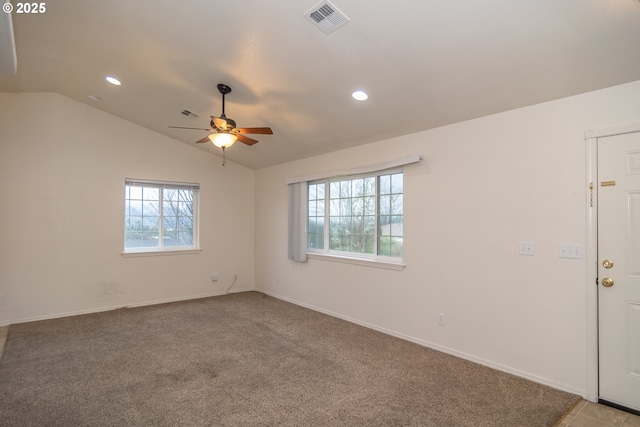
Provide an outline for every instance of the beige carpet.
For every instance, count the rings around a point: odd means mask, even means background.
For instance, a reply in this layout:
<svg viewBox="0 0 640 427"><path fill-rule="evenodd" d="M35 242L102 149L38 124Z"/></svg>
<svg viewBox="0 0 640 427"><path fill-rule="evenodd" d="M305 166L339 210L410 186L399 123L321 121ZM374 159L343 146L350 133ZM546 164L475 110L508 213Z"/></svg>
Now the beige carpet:
<svg viewBox="0 0 640 427"><path fill-rule="evenodd" d="M290 304L252 292L205 299L21 324L10 326L0 365L0 426L463 426L552 426L576 401L578 397Z"/></svg>

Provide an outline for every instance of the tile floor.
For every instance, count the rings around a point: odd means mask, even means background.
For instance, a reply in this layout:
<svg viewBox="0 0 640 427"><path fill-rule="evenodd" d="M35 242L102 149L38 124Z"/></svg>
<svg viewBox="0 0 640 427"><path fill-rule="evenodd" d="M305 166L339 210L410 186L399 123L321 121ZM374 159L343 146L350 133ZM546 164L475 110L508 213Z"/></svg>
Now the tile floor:
<svg viewBox="0 0 640 427"><path fill-rule="evenodd" d="M574 407L555 427L640 427L640 416L633 415L617 409L583 400ZM8 326L0 327L0 355L1 357L8 331Z"/></svg>
<svg viewBox="0 0 640 427"><path fill-rule="evenodd" d="M635 415L603 405L590 402L583 400L574 407L568 415L563 418L557 427L640 427L640 416Z"/></svg>

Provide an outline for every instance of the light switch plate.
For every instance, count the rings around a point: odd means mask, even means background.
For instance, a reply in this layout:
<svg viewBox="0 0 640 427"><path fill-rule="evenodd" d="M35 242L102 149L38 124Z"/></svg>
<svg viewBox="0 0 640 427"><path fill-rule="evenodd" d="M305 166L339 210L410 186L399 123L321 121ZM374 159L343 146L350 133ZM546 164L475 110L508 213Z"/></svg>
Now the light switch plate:
<svg viewBox="0 0 640 427"><path fill-rule="evenodd" d="M582 245L576 244L559 244L559 257L562 258L583 259L583 250Z"/></svg>

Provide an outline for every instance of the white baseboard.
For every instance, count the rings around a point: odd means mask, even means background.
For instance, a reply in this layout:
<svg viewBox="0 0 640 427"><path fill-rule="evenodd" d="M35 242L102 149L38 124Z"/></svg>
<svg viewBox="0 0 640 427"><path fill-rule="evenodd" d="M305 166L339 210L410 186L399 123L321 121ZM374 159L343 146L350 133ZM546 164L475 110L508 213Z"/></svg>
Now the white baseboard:
<svg viewBox="0 0 640 427"><path fill-rule="evenodd" d="M271 292L259 289L254 290L263 293L275 298L338 318L389 335L429 348L479 364L494 369L560 390L586 398L586 391L543 377L488 360L434 343L391 330L353 318L336 313Z"/></svg>
<svg viewBox="0 0 640 427"><path fill-rule="evenodd" d="M77 311L59 313L48 315L24 318L15 320L5 324L0 324L0 327L15 324L54 319L59 318L81 315L98 313L103 312L126 308L131 308L155 305L197 299L219 296L227 294L225 291L218 291L209 293L176 297L146 301L132 303L123 305L109 306ZM254 287L249 289L236 289L228 294L244 292L255 291Z"/></svg>

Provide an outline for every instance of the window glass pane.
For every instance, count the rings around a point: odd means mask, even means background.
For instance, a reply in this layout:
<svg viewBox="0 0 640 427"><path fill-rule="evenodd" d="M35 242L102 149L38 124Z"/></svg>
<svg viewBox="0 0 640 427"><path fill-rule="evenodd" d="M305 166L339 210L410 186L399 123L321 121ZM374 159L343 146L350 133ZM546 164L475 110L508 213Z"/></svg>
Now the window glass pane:
<svg viewBox="0 0 640 427"><path fill-rule="evenodd" d="M126 231L139 232L143 231L142 230L142 217L138 216L128 216L125 223Z"/></svg>
<svg viewBox="0 0 640 427"><path fill-rule="evenodd" d="M149 217L143 216L142 218L142 222L143 230L157 233L159 230L159 218L157 217Z"/></svg>
<svg viewBox="0 0 640 427"><path fill-rule="evenodd" d="M181 246L193 246L194 242L193 241L193 233L189 231L185 232L186 231L181 231L179 232L178 233L178 245Z"/></svg>
<svg viewBox="0 0 640 427"><path fill-rule="evenodd" d="M403 193L403 174L401 173L397 173L399 174L395 174L391 175L391 192L394 193Z"/></svg>
<svg viewBox="0 0 640 427"><path fill-rule="evenodd" d="M193 212L193 205L191 201L186 200L184 201L180 201L178 204L178 214L182 216L192 216Z"/></svg>
<svg viewBox="0 0 640 427"><path fill-rule="evenodd" d="M177 244L177 232L173 230L171 231L166 231L163 235L163 245L166 246L176 246Z"/></svg>
<svg viewBox="0 0 640 427"><path fill-rule="evenodd" d="M338 237L340 233L340 223L339 218L335 217L330 217L330 222L329 229L330 237L332 241Z"/></svg>
<svg viewBox="0 0 640 427"><path fill-rule="evenodd" d="M131 200L125 205L127 206L129 215L142 215L142 201L135 200Z"/></svg>
<svg viewBox="0 0 640 427"><path fill-rule="evenodd" d="M352 252L361 253L365 253L364 236L360 235L353 235L352 237L351 235L350 249L348 249Z"/></svg>
<svg viewBox="0 0 640 427"><path fill-rule="evenodd" d="M339 216L340 214L340 199L331 199L330 202L330 216Z"/></svg>
<svg viewBox="0 0 640 427"><path fill-rule="evenodd" d="M403 195L401 194L395 194L391 196L391 208L390 213L394 214L395 215L402 215L403 213Z"/></svg>
<svg viewBox="0 0 640 427"><path fill-rule="evenodd" d="M351 199L340 199L340 215L342 216L346 216L351 215Z"/></svg>
<svg viewBox="0 0 640 427"><path fill-rule="evenodd" d="M164 189L163 193L163 197L165 201L177 201L179 198L179 190L173 189Z"/></svg>
<svg viewBox="0 0 640 427"><path fill-rule="evenodd" d="M360 216L364 214L364 199L362 198L353 198L351 202L351 209L352 215L356 216L360 215Z"/></svg>
<svg viewBox="0 0 640 427"><path fill-rule="evenodd" d="M375 236L376 234L375 216L365 216L364 219L364 234L367 235L371 236Z"/></svg>
<svg viewBox="0 0 640 427"><path fill-rule="evenodd" d="M403 255L403 241L402 237L390 237L390 243L389 254L390 256L399 257Z"/></svg>
<svg viewBox="0 0 640 427"><path fill-rule="evenodd" d="M402 216L392 216L391 218L390 235L393 236L402 237L403 235L403 220Z"/></svg>
<svg viewBox="0 0 640 427"><path fill-rule="evenodd" d="M192 234L193 236L193 217L192 217L183 216L178 218L177 229L182 232L188 232Z"/></svg>
<svg viewBox="0 0 640 427"><path fill-rule="evenodd" d="M164 232L173 231L177 229L177 218L172 216L171 217L165 216L164 215L163 222Z"/></svg>
<svg viewBox="0 0 640 427"><path fill-rule="evenodd" d="M374 236L366 235L365 238L365 248L364 253L373 254L375 253L375 238Z"/></svg>
<svg viewBox="0 0 640 427"><path fill-rule="evenodd" d="M334 233L332 232L330 237L329 248L331 250L339 250L341 249L340 242L340 234L338 233Z"/></svg>
<svg viewBox="0 0 640 427"><path fill-rule="evenodd" d="M127 186L128 192L128 198L132 199L141 200L142 198L142 187L134 186Z"/></svg>
<svg viewBox="0 0 640 427"><path fill-rule="evenodd" d="M379 214L382 215L387 215L391 213L391 196L387 195L385 196L380 196L379 199Z"/></svg>
<svg viewBox="0 0 640 427"><path fill-rule="evenodd" d="M340 184L340 197L342 198L346 198L351 197L351 182L349 181L341 181Z"/></svg>
<svg viewBox="0 0 640 427"><path fill-rule="evenodd" d="M346 235L350 235L354 234L353 227L352 217L341 217L340 224L341 222L341 233Z"/></svg>
<svg viewBox="0 0 640 427"><path fill-rule="evenodd" d="M308 233L307 240L307 248L310 249L318 249L317 246L317 234L313 233Z"/></svg>
<svg viewBox="0 0 640 427"><path fill-rule="evenodd" d="M379 228L378 235L381 236L390 236L391 234L391 217L389 216L379 216L378 219L379 224L378 225L378 230Z"/></svg>
<svg viewBox="0 0 640 427"><path fill-rule="evenodd" d="M351 181L352 183L352 191L351 193L352 197L362 197L364 194L364 179L355 179Z"/></svg>
<svg viewBox="0 0 640 427"><path fill-rule="evenodd" d="M378 254L381 255L386 256L390 256L391 254L391 238L387 236L380 236L378 242Z"/></svg>
<svg viewBox="0 0 640 427"><path fill-rule="evenodd" d="M330 198L332 199L336 199L340 197L340 182L331 182L330 185Z"/></svg>
<svg viewBox="0 0 640 427"><path fill-rule="evenodd" d="M366 215L375 215L376 211L375 199L374 195L369 197L365 197L363 200L364 205L363 209L363 213Z"/></svg>
<svg viewBox="0 0 640 427"><path fill-rule="evenodd" d="M316 232L323 235L324 233L324 217L320 217L316 218Z"/></svg>
<svg viewBox="0 0 640 427"><path fill-rule="evenodd" d="M325 198L325 183L321 183L316 185L317 197L317 199L322 200L326 199Z"/></svg>
<svg viewBox="0 0 640 427"><path fill-rule="evenodd" d="M365 178L364 183L364 195L367 196L375 196L376 194L376 178L374 177L368 177L370 178Z"/></svg>
<svg viewBox="0 0 640 427"><path fill-rule="evenodd" d="M364 235L364 217L360 216L355 216L353 217L352 218L352 225L351 229L353 234L356 235Z"/></svg>
<svg viewBox="0 0 640 427"><path fill-rule="evenodd" d="M308 219L307 228L307 232L308 236L314 233L316 233L316 218L314 217L309 216ZM310 246L308 243L308 247ZM309 237L308 237L308 241L309 239Z"/></svg>
<svg viewBox="0 0 640 427"><path fill-rule="evenodd" d="M142 202L142 214L145 216L158 216L159 214L159 202L157 201L148 201L146 200Z"/></svg>
<svg viewBox="0 0 640 427"><path fill-rule="evenodd" d="M381 175L379 178L379 194L383 195L384 194L390 194L390 175Z"/></svg>
<svg viewBox="0 0 640 427"><path fill-rule="evenodd" d="M157 188L150 188L144 187L142 192L143 196L142 198L145 200L159 200L159 191L161 191Z"/></svg>
<svg viewBox="0 0 640 427"><path fill-rule="evenodd" d="M164 199L163 205L163 209L164 215L178 216L179 210L177 202L172 200L166 199Z"/></svg>

